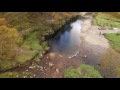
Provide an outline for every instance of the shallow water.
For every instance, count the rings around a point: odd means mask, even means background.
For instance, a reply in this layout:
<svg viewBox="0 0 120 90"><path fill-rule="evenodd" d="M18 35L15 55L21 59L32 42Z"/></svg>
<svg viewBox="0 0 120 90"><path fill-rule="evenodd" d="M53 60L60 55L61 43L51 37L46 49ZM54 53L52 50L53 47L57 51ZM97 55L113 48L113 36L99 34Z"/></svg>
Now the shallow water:
<svg viewBox="0 0 120 90"><path fill-rule="evenodd" d="M52 51L57 52L68 57L70 57L74 56L79 52L80 46L80 36L82 21L80 20L75 20L77 21L72 22L69 24L65 25L65 27L63 27L60 31L55 37L50 40L49 41L50 46L52 47Z"/></svg>

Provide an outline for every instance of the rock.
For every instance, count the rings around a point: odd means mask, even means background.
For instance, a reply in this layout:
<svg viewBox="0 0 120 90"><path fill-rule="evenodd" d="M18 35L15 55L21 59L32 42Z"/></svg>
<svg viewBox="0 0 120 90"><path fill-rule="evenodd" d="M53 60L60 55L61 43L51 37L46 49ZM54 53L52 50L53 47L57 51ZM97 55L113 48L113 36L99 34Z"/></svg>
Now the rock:
<svg viewBox="0 0 120 90"><path fill-rule="evenodd" d="M56 72L59 73L60 73L59 69L56 69Z"/></svg>
<svg viewBox="0 0 120 90"><path fill-rule="evenodd" d="M28 71L27 69L26 71Z"/></svg>
<svg viewBox="0 0 120 90"><path fill-rule="evenodd" d="M42 54L39 55L42 57Z"/></svg>
<svg viewBox="0 0 120 90"><path fill-rule="evenodd" d="M33 76L35 77L37 75L34 74Z"/></svg>
<svg viewBox="0 0 120 90"><path fill-rule="evenodd" d="M48 66L49 64L49 67L53 67L55 65L53 63L49 62Z"/></svg>
<svg viewBox="0 0 120 90"><path fill-rule="evenodd" d="M27 78L27 76L23 76L23 78Z"/></svg>
<svg viewBox="0 0 120 90"><path fill-rule="evenodd" d="M106 30L108 28L104 27L100 27L97 29L102 30Z"/></svg>
<svg viewBox="0 0 120 90"><path fill-rule="evenodd" d="M50 57L54 57L55 55L55 53L50 53L49 55Z"/></svg>
<svg viewBox="0 0 120 90"><path fill-rule="evenodd" d="M61 55L59 55L59 57L64 57Z"/></svg>
<svg viewBox="0 0 120 90"><path fill-rule="evenodd" d="M113 30L118 30L118 28L113 28Z"/></svg>
<svg viewBox="0 0 120 90"><path fill-rule="evenodd" d="M17 79L19 76L20 75L16 75Z"/></svg>
<svg viewBox="0 0 120 90"><path fill-rule="evenodd" d="M70 58L71 60L71 57L67 57Z"/></svg>
<svg viewBox="0 0 120 90"><path fill-rule="evenodd" d="M43 67L42 66L38 67L42 70L43 70Z"/></svg>
<svg viewBox="0 0 120 90"><path fill-rule="evenodd" d="M83 58L86 58L88 56L84 55Z"/></svg>

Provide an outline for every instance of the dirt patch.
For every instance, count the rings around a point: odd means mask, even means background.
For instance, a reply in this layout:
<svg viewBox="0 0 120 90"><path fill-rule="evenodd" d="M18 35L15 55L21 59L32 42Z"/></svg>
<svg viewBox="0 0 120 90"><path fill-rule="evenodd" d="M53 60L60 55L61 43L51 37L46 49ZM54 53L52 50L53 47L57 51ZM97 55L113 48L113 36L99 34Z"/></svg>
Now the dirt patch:
<svg viewBox="0 0 120 90"><path fill-rule="evenodd" d="M82 63L82 61L80 60L75 61L75 59L70 59L61 55L57 54L58 53L54 53L50 52L52 53L47 54L39 65L45 68L43 70L41 73L39 71L36 75L37 79L38 77L45 78L63 78L64 76L64 71L67 67L71 66L76 67ZM51 62L51 66L49 65ZM54 54L54 56L50 56L53 55Z"/></svg>

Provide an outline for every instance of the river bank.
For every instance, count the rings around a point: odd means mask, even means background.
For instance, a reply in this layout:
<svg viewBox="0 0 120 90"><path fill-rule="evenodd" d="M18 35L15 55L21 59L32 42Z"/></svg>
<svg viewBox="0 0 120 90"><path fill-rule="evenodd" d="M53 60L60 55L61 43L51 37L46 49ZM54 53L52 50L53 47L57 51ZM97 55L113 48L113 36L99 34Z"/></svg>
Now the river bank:
<svg viewBox="0 0 120 90"><path fill-rule="evenodd" d="M103 35L100 33L114 33L117 31L111 32L109 29L108 31L102 30L98 30L99 26L94 26L91 24L92 20L92 16L90 15L83 15L84 18L82 26L82 29L80 33L80 49L79 53L78 53L74 56L70 58L63 56L58 53L53 52L51 51L44 55L43 59L39 62L31 62L30 64L23 67L19 67L12 70L10 71L21 72L32 72L33 74L33 78L63 78L64 76L64 70L68 67L72 66L73 67L77 67L82 64L87 64L95 67L95 69L97 65L100 65L100 60L101 62L102 57L110 47L110 46L107 39L105 39Z"/></svg>

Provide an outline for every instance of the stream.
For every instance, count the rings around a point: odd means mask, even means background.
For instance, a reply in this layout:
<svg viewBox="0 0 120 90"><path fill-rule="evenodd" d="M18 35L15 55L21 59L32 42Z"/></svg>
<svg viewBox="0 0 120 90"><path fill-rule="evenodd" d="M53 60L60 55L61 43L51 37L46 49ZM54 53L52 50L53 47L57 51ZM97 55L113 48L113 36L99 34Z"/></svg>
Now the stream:
<svg viewBox="0 0 120 90"><path fill-rule="evenodd" d="M66 25L62 28L60 30L53 38L49 40L49 43L51 47L53 52L56 52L61 54L62 55L66 56L70 58L77 55L79 53L80 45L80 35L82 23L82 20L78 19L74 21L69 23L69 24Z"/></svg>

